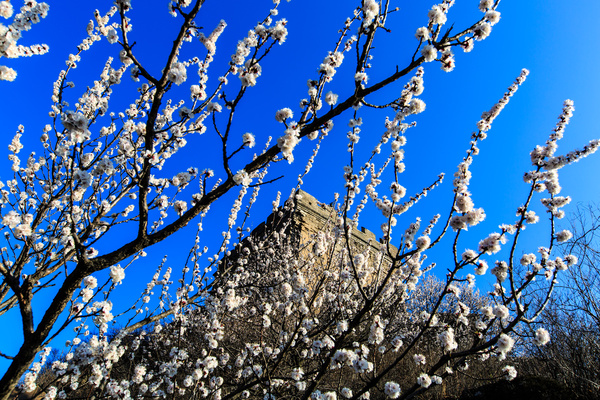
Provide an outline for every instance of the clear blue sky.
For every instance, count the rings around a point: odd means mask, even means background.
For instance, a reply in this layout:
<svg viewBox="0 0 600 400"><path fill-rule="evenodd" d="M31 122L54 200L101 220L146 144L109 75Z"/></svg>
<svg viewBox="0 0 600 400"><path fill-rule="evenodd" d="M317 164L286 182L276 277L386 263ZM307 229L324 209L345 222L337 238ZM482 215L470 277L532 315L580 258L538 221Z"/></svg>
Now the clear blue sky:
<svg viewBox="0 0 600 400"><path fill-rule="evenodd" d="M494 124L473 167L472 193L475 204L486 209L489 225L479 230L478 236L484 236L502 222L513 222L515 209L523 202L527 188L522 182L522 175L529 167L529 152L537 144L542 144L555 125L564 100L569 98L575 101L575 113L558 153L565 153L600 136L598 109L600 102L600 79L597 72L600 55L598 49L600 2L589 0L571 1L503 1L498 9L503 15L489 38L476 44L472 53L457 53L455 72L441 72L438 62L426 65L424 99L428 109L416 119L418 126L409 131L403 182L410 194L431 183L441 171L449 178L462 158L480 114L495 104L523 67L531 72L526 82ZM270 60L263 64L263 74L251 92L236 130L256 133L258 149L268 136L279 137L283 132L273 117L276 110L287 106L298 111L298 101L306 96L306 80L317 76L316 69L337 38L337 31L352 11L354 3L347 0L282 2L279 17L288 18L289 36L284 46L276 46ZM18 125L25 124L24 154L40 150L39 137L42 127L48 122L53 82L65 65L64 61L85 35L85 28L96 7L103 13L112 5L111 0L78 2L45 0L50 6L49 16L25 35L20 44L48 43L50 54L33 58L0 61L18 71L17 81L0 83L0 105L4 145L8 145ZM417 44L413 31L427 23L427 11L433 2L398 1L400 11L390 16L388 27L392 29L391 34L382 34L374 54L372 80L407 64ZM212 67L214 79L225 71L226 63L236 44L272 6L271 0L249 1L207 1L198 23L210 32L222 18L229 24L217 45L217 58ZM160 62L168 50L176 21L167 14L167 0L134 0L131 14L138 57L157 73L163 68ZM313 172L307 177L303 188L325 202L331 202L334 191L343 191L342 168L347 162L345 125L350 115L343 115L325 144ZM561 179L564 193L583 203L598 200L600 193L595 177L600 171L600 154L562 170ZM69 100L73 104L82 90L96 79L108 54L118 59L118 48L101 41L88 51L70 79L76 83ZM312 147L304 140L296 154L296 163L276 170L292 178L265 189L261 195L263 207L255 216L254 226L264 219L274 194L279 189L286 198ZM452 181L448 178L405 223L418 214L426 221L436 212L447 213ZM476 0L457 0L447 19L460 29L481 16ZM134 277L141 286L148 280L168 247L186 240L180 238L149 251L155 258L127 273L126 284ZM185 148L177 171L193 166L202 169L215 163L209 158L196 156L211 143L205 138ZM369 150L381 134L386 113L366 114L360 145ZM214 206L203 238L209 246L223 228L224 216L231 203ZM133 98L126 90L136 87L128 81L116 94L112 110L121 112ZM377 233L381 221L376 214L366 214L361 223ZM401 90L401 83L370 100L376 102L391 98ZM2 157L0 180L10 179L10 162ZM196 43L184 51L185 56L205 53L200 44ZM332 88L341 87L351 76L340 71ZM13 336L5 330L3 340L10 341ZM172 267L177 270L177 259L172 256ZM190 98L186 89L180 98Z"/></svg>

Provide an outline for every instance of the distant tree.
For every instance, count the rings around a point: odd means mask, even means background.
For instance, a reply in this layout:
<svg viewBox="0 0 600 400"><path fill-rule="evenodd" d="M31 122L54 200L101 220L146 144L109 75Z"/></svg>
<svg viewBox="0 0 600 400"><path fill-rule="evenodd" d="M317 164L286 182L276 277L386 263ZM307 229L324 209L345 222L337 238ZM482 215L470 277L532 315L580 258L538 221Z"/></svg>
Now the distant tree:
<svg viewBox="0 0 600 400"><path fill-rule="evenodd" d="M574 254L579 260L560 278L558 290L539 319L539 324L545 326L550 334L550 343L543 348L529 346L523 369L529 374L550 377L565 385L581 398L600 398L600 372L597 367L600 362L600 243L599 239L600 221L600 211L597 205L590 205L586 207L580 205L570 218L573 237L562 245L561 249L566 254Z"/></svg>
<svg viewBox="0 0 600 400"><path fill-rule="evenodd" d="M426 106L422 100L424 64L438 61L445 72L454 69L453 49L471 50L474 42L485 39L499 19L498 0L480 0L481 18L459 30L445 27L452 0L433 5L417 34L410 61L392 72L378 71L370 55L394 10L388 1L363 0L341 26L338 39L309 82L308 96L299 107L272 110L281 127L276 140L246 132L233 123L244 104L241 100L263 79L261 66L287 38L287 20L278 17L279 0L241 41L216 82L210 81L217 41L227 24L221 22L206 36L196 21L205 0L171 0L169 9L179 27L159 74L144 65L131 38L130 0L117 0L107 14L96 13L76 54L71 55L54 86L52 111L41 138L42 148L20 161L22 126L9 146L14 176L2 183L1 220L6 240L0 255L0 313L8 318L13 307L20 313L23 343L16 355L1 353L12 362L0 381L0 399L7 400L17 388L22 394L40 392L47 398L211 397L216 399L243 398L410 398L440 384L472 359L504 360L515 340L509 335L521 322L532 323L542 312L556 284L556 276L576 262L573 256L553 257L554 243L570 239L567 231L556 232L553 225L570 199L559 194L558 169L597 150L598 140L580 149L556 157L557 144L572 114L573 104L566 100L559 121L546 143L531 151L532 169L524 175L528 188L514 221L485 236L473 250L460 251L459 236L485 219L484 209L475 207L469 189L471 165L492 123L528 75L524 69L499 102L482 115L454 178L452 203L439 205L440 213L421 226L421 219L399 228L396 217L409 210L442 181L443 175L408 198L401 182L406 131ZM224 257L243 236L247 215L270 170L285 171L278 161L292 162L300 139L313 144L314 154L307 163L306 174L336 118L349 124L344 194L329 225L304 244L310 253L289 242L285 230L276 229L246 246L242 240L235 263L225 266ZM210 258L198 237L180 274L156 260L157 271L132 307L115 318L111 298L114 288L123 282L126 268L139 262L147 249L202 218L216 202L226 202L229 191L234 197L221 247ZM425 254L447 235L450 243L445 279L423 312L410 313L410 301L427 266ZM69 76L93 43L105 39L115 45L114 59L109 57L97 81L75 96ZM352 245L352 234L366 205L374 205L382 214L383 242L374 258ZM525 226L539 221L529 205L539 191L548 213L548 232L537 255L516 256L517 244ZM488 271L487 257L506 250L490 271L496 281L490 301L472 306L460 301L461 282L471 282ZM386 116L383 134L367 159L359 161L357 150L365 109L376 109ZM52 340L69 326L77 331L63 360L52 362L51 375L41 373ZM202 134L218 137L219 146L199 146L195 160L204 167L183 169L176 162L187 142ZM130 104L121 111L110 111L110 99L128 69L139 85ZM337 70L349 67L352 78L341 95L328 90ZM371 96L399 81L405 85L380 106ZM198 40L204 46L197 57L182 59L183 48ZM413 365L402 385L392 379L407 364ZM124 327L114 338L107 333L115 320ZM547 333L542 327L536 331L537 344L547 343ZM499 373L513 379L515 369L507 364ZM175 94L183 85L190 85L185 101ZM51 298L46 305L33 302L43 294ZM531 287L535 277L545 277L544 285ZM266 143L263 150L251 151L257 142ZM298 199L292 194L282 213ZM196 69L200 78L189 78Z"/></svg>

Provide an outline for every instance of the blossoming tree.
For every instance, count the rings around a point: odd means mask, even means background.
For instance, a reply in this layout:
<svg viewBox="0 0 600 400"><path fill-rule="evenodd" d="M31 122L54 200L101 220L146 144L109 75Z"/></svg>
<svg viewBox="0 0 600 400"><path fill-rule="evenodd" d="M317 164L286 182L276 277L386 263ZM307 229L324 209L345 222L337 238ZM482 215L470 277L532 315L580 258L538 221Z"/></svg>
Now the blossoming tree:
<svg viewBox="0 0 600 400"><path fill-rule="evenodd" d="M179 27L159 74L141 62L132 38L131 0L117 0L107 14L96 13L76 54L70 56L54 87L51 117L41 137L42 153L20 160L22 126L9 146L14 177L2 182L1 220L6 240L1 252L0 313L19 310L23 341L17 354L2 354L12 362L0 381L0 399L8 399L16 389L24 393L44 393L45 398L86 397L277 398L283 396L320 399L385 397L406 399L451 379L453 373L474 360L504 359L515 343L510 334L519 323L533 321L543 310L560 272L576 262L575 257L553 258L554 243L571 237L567 231L555 232L554 222L570 199L561 195L557 170L597 150L598 142L556 157L557 144L573 112L573 102L566 101L558 123L547 142L531 152L532 170L524 175L529 188L515 220L483 238L473 250L459 251L459 236L485 219L484 209L475 207L469 189L471 165L495 119L528 75L524 69L499 102L483 114L453 180L453 200L423 228L419 219L401 228L397 220L443 180L443 175L409 198L402 183L404 148L413 117L426 109L421 96L426 63L439 63L444 71L451 71L455 65L454 50L471 51L475 42L486 38L500 18L499 0L480 0L480 18L459 30L445 27L454 0L445 0L431 8L414 40L414 52L408 63L373 80L372 52L377 39L396 10L389 1L363 0L342 24L338 39L308 83L308 96L297 106L272 111L281 128L276 140L239 130L234 122L245 97L262 79L262 65L287 38L287 20L278 16L279 0L239 43L219 78L210 82L217 42L227 25L223 20L207 35L197 22L205 0L169 1L169 10ZM304 173L309 173L322 142L339 119L348 122L348 164L344 167L345 191L331 220L309 243L291 244L285 227L275 226L263 236L241 240L249 210L271 169L286 170L278 161L292 162L301 139L314 145ZM213 257L207 255L199 236L180 272L174 294L171 268L156 272L135 304L118 318L124 326L116 336L108 334L114 320L111 293L125 279L125 268L136 264L149 248L204 217L215 202L223 201L231 191L237 196L228 215L223 241ZM98 78L69 105L72 71L96 41L113 43L119 62L109 58ZM415 312L422 274L436 267L425 263L426 253L447 237L453 243L444 282L429 303ZM178 154L192 137L204 134L217 136L219 161L214 166L175 171ZM517 255L517 244L525 226L540 219L529 207L537 192L549 213L548 236L536 254ZM364 209L370 205L378 209L382 219L383 243L374 254L353 245L351 238ZM384 133L364 163L356 154L366 108L386 113ZM489 256L503 254L490 271L496 283L489 301L468 306L461 298L461 282L475 283L475 275L487 275ZM122 111L110 109L111 96L128 70L138 84L138 96ZM66 355L43 370L51 341L69 326L77 333L67 344ZM353 71L344 96L331 90L336 72L344 67ZM400 81L403 86L383 104L372 104L372 96ZM279 196L272 207L284 215L297 199L293 196L279 209ZM184 48L202 44L195 57L183 58ZM547 343L548 333L542 328L535 333L538 344ZM174 99L171 94L188 84L186 99ZM49 303L38 307L33 299L51 292ZM544 291L541 302L531 302L530 291ZM508 364L501 373L512 379L517 372ZM146 308L159 292L156 309ZM0 2L0 11L7 15L7 1ZM106 282L99 278L101 270L109 272ZM425 354L433 342L440 349ZM251 151L260 142L264 150Z"/></svg>

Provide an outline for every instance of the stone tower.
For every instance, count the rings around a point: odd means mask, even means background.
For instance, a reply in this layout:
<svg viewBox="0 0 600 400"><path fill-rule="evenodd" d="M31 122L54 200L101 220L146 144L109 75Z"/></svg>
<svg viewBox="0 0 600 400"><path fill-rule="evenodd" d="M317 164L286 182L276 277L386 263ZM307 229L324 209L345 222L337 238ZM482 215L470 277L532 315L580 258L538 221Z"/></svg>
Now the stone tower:
<svg viewBox="0 0 600 400"><path fill-rule="evenodd" d="M325 232L334 230L338 214L332 206L319 201L313 196L302 190L297 190L294 199L287 200L285 205L274 212L263 222L259 225L221 262L219 270L221 273L223 265L229 265L239 258L238 251L244 247L249 247L251 241L254 244L261 241L266 241L269 235L278 234L283 234L287 243L298 250L298 257L303 258L313 253L319 236ZM353 229L349 240L351 248L357 253L361 252L368 255L369 262L373 262L377 253L381 253L381 244L374 233L362 227L360 230ZM342 237L337 239L336 249L340 250L346 246L345 239ZM383 257L387 264L392 263L385 250ZM390 251L393 255L397 252L396 248L391 246Z"/></svg>

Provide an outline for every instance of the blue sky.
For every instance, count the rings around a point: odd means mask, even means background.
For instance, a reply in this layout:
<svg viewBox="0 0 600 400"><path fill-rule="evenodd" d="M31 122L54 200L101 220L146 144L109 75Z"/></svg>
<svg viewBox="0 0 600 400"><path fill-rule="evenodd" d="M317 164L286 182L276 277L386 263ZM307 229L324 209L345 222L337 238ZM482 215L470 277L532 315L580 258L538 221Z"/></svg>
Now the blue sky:
<svg viewBox="0 0 600 400"><path fill-rule="evenodd" d="M498 9L503 15L489 38L476 44L472 53L457 53L455 72L444 73L436 62L425 65L425 91L422 97L427 105L427 110L416 118L417 127L409 130L405 161L407 169L400 181L411 194L430 184L441 171L450 178L468 146L469 136L481 114L495 103L523 68L531 70L528 79L494 124L473 167L472 193L476 206L486 208L489 223L472 235L485 236L501 222L513 222L515 209L523 202L527 189L521 177L529 167L529 153L535 145L543 143L554 126L565 99L575 100L575 114L558 151L561 155L600 136L597 108L600 103L600 79L598 73L600 26L595 18L600 12L600 3L594 0L571 2L549 1L503 1ZM269 60L263 63L263 74L249 94L244 111L236 122L239 133L252 132L257 136L257 148L261 148L267 136L279 137L283 130L273 117L276 110L287 106L298 111L298 101L306 96L306 80L317 76L316 69L337 38L337 31L352 12L354 3L347 0L293 0L280 6L280 17L289 19L287 42L275 48ZM0 108L4 145L8 145L18 125L25 124L24 154L40 150L39 137L42 127L48 122L53 82L65 65L64 61L85 35L85 28L96 7L103 13L112 5L111 1L72 2L47 0L50 6L49 16L25 35L20 44L48 43L50 54L29 59L0 60L18 71L17 81L0 83ZM415 29L426 24L430 2L398 1L400 11L389 16L390 34L382 33L374 53L372 80L405 65L416 48ZM272 4L271 0L243 1L206 1L198 23L210 32L222 18L229 24L217 45L217 57L211 68L213 79L222 74L238 40L265 16ZM177 22L167 14L167 0L134 0L131 15L138 58L158 74ZM349 161L346 151L346 124L351 114L343 114L324 144L314 169L305 179L303 188L325 202L333 201L333 192L343 191L342 167ZM598 199L600 191L595 179L600 169L600 154L561 170L563 193L584 204ZM252 227L264 219L277 190L286 198L313 147L306 139L300 144L294 164L278 166L270 178L285 173L289 178L263 189L261 205L254 216ZM71 78L76 84L68 100L74 103L79 93L97 77L108 55L118 58L118 48L103 40L86 53ZM451 191L451 178L430 195L416 211L408 214L399 224L410 223L418 214L426 221L436 212L447 213ZM202 137L185 149L172 169L177 172L193 165L201 169L216 163L204 150L210 147L212 139ZM186 242L185 236L151 249L147 266L127 271L141 286L149 279L160 259L176 243ZM457 0L447 19L459 30L481 16L476 0ZM383 122L388 112L364 112L365 123L359 145L369 151L383 131ZM202 240L215 247L212 237L220 235L231 202L230 197L227 204L216 204L209 215ZM116 90L112 111L121 111L134 99L136 86L126 77L121 89ZM352 74L342 67L331 88L341 94ZM375 212L363 216L361 224L377 233L382 220ZM401 90L403 81L369 100L380 102L390 99ZM202 46L197 42L183 50L185 57L205 54ZM5 157L0 162L0 180L10 179L10 164ZM174 98L190 98L187 89L174 92ZM174 270L180 260L171 255ZM463 245L474 247L475 242Z"/></svg>
<svg viewBox="0 0 600 400"><path fill-rule="evenodd" d="M487 40L477 43L472 54L457 54L457 67L451 74L440 71L437 63L426 65L424 100L427 104L427 112L417 119L419 127L409 134L408 174L411 167L411 156L420 161L419 168L432 173L451 172L460 155L451 156L452 149L464 148L480 114L496 101L522 68L528 68L531 73L526 83L495 125L489 139L482 146L482 156L477 162L492 179L499 193L510 193L515 180L498 179L502 169L524 171L530 149L545 138L554 125L564 99L570 98L575 101L576 112L563 144L565 151L595 138L598 127L595 112L600 97L595 48L600 29L592 18L600 9L600 4L590 0L567 6L563 1L501 2L502 19ZM50 54L33 58L11 60L6 64L18 70L18 79L12 83L2 83L3 129L10 138L19 123L26 122L26 140L37 142L39 129L47 122L52 83L64 65L64 61L84 36L85 27L95 8L106 12L112 1L82 2L75 10L71 2L50 2L51 11L46 19L24 35L23 44L43 42L50 45ZM306 95L305 80L315 76L316 68L336 38L336 32L352 9L350 1L307 2L282 3L280 16L289 19L289 35L286 44L277 47L252 95L259 102L261 115L272 116L277 108L287 107L296 108L298 101ZM373 76L386 73L391 66L403 64L415 48L414 29L425 24L429 2L399 2L400 12L390 16L391 34L383 34L375 52ZM133 37L142 59L152 64L156 73L162 66L156 62L167 52L174 21L166 12L166 1L146 1L138 5L134 0L132 16L134 27ZM231 1L232 7L224 7L222 2L207 2L199 22L210 32L221 18L229 24L218 44L217 57L222 61L230 55L237 40L264 15L271 1L259 2ZM77 86L73 91L73 98L97 76L108 54L117 50L104 41L96 44L87 53L72 77ZM461 0L451 10L448 20L460 28L480 15L476 1ZM583 202L596 198L599 189L579 182L570 192ZM600 162L592 159L564 171L565 176L581 177ZM268 129L279 127L272 120L252 119L246 127L260 138L259 128L268 122ZM429 143L427 154L436 155L424 162L420 143ZM224 70L223 64L213 63L214 76ZM197 43L188 53L203 51ZM384 116L372 119L380 128ZM340 180L339 170L326 169ZM575 179L563 179L563 185L574 184ZM399 89L396 85L387 94L391 96ZM341 131L337 138L346 141Z"/></svg>

